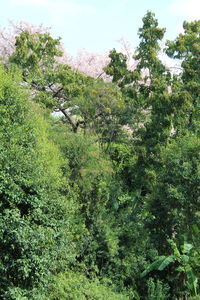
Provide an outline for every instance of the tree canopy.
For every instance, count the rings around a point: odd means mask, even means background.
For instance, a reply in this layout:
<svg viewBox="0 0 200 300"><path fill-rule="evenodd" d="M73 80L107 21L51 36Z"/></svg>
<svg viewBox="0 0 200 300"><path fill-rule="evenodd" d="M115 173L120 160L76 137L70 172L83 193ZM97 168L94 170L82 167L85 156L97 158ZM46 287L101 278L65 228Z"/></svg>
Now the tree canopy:
<svg viewBox="0 0 200 300"><path fill-rule="evenodd" d="M165 48L161 47L166 29L160 28L154 13L148 11L138 32L140 42L133 55L134 68L129 68L130 57L113 49L109 55L109 61L102 71L102 76L89 76L66 62L60 38L54 39L46 29L34 30L25 28L11 39L16 41L12 51L1 51L2 61L0 68L0 246L1 250L0 267L0 299L50 299L54 300L75 299L129 299L166 300L199 299L200 295L200 221L200 142L199 138L200 63L200 21L182 23L184 31L173 41L167 41ZM166 55L180 64L180 73L175 73L161 58Z"/></svg>

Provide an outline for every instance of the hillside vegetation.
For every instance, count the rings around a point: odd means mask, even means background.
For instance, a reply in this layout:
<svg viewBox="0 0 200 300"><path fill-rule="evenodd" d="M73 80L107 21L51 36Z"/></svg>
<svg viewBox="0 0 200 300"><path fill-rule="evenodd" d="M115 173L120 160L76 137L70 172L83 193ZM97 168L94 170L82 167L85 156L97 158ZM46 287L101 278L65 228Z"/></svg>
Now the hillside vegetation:
<svg viewBox="0 0 200 300"><path fill-rule="evenodd" d="M171 300L200 299L200 21L184 22L183 31L174 41L168 41L162 53L160 45L164 37L165 29L159 27L157 20L152 12L147 12L143 19L143 25L138 31L140 42L134 54L135 68L128 68L128 56L113 49L110 53L109 62L103 71L109 80L87 76L64 63L60 39L53 39L48 32L32 32L24 30L15 37L15 50L6 57L2 57L0 69L0 246L1 251L0 266L0 299L15 300L35 299L39 300L90 299L104 300L121 299ZM170 57L179 67L177 72L163 64L161 55Z"/></svg>

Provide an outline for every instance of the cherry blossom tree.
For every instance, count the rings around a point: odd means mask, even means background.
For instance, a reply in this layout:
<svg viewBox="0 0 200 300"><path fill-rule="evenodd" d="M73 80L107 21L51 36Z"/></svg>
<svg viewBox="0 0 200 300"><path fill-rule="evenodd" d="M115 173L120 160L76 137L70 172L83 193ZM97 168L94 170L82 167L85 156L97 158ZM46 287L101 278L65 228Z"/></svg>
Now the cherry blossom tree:
<svg viewBox="0 0 200 300"><path fill-rule="evenodd" d="M63 44L61 44L63 55L57 58L58 63L67 64L72 67L72 69L76 70L88 76L95 78L100 78L106 81L111 81L111 77L104 72L104 67L107 66L110 60L109 55L109 51L100 53L94 53L90 52L85 49L78 50L77 55L73 56L68 53ZM43 25L37 25L31 24L27 22L23 22L16 23L10 20L8 28L0 28L0 56L3 62L7 62L9 57L12 55L15 50L16 35L17 36L24 31L28 31L30 34L37 33L45 33L50 31L50 28ZM123 37L118 40L120 47L120 52L127 56L127 62L128 68L132 70L135 68L136 64L133 59L134 49L129 41L126 41Z"/></svg>
<svg viewBox="0 0 200 300"><path fill-rule="evenodd" d="M8 58L12 55L15 50L15 48L16 36L17 36L25 30L32 34L33 33L43 33L48 32L50 28L43 26L42 24L38 25L34 25L27 22L22 21L17 23L10 21L9 23L9 27L7 28L0 28L0 56L3 61L3 62L7 62Z"/></svg>

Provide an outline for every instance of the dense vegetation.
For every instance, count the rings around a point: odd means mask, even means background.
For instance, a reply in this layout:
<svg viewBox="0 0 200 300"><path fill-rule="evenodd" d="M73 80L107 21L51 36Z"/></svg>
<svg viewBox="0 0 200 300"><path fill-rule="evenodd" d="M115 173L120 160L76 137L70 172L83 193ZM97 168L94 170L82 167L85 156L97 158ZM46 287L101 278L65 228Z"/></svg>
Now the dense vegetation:
<svg viewBox="0 0 200 300"><path fill-rule="evenodd" d="M63 54L59 39L53 39L49 33L32 33L24 31L16 37L15 50L5 62L2 57L0 72L0 245L1 250L0 267L0 299L48 299L52 300L77 299L136 299L158 300L171 299L200 299L200 106L200 20L183 24L184 32L173 41L168 41L162 55L167 55L180 65L179 73L162 64L160 44L166 29L160 29L153 13L147 12L143 19L143 26L139 30L140 43L133 57L137 63L134 71L128 68L126 55L115 50L110 52L110 63L104 68L112 83L84 75L57 60Z"/></svg>

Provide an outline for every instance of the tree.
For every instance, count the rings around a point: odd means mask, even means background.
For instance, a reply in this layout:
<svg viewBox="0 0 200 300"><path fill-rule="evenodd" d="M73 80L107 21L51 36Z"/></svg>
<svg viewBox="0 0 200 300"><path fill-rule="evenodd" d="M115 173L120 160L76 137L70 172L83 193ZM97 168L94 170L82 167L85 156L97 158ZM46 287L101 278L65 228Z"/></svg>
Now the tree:
<svg viewBox="0 0 200 300"><path fill-rule="evenodd" d="M73 130L76 131L79 125L73 118L70 113L70 102L72 98L78 95L82 90L84 86L84 80L87 81L81 74L71 69L70 66L56 63L56 58L62 55L60 44L60 39L53 39L49 33L35 33L31 34L27 31L23 31L16 39L16 47L15 52L11 55L9 59L11 63L16 65L23 70L23 80L29 84L32 91L33 99L37 102L43 103L43 105L54 111L62 113L64 117Z"/></svg>
<svg viewBox="0 0 200 300"><path fill-rule="evenodd" d="M159 43L162 39L164 35L165 29L159 28L157 20L152 12L147 12L143 19L143 25L139 30L140 42L134 57L138 62L138 63L135 69L132 73L132 83L131 83L123 88L123 92L126 97L130 99L128 103L132 103L135 107L133 111L132 118L135 117L135 122L134 127L131 123L133 130L133 136L135 140L133 144L138 154L138 158L135 167L135 178L132 183L136 188L141 190L141 195L144 196L152 189L156 174L155 173L156 166L159 160L159 149L162 144L166 144L170 136L170 132L172 127L173 109L173 104L169 93L170 77L169 72L158 57L160 49Z"/></svg>
<svg viewBox="0 0 200 300"><path fill-rule="evenodd" d="M58 149L48 137L49 126L45 120L39 108L27 101L28 95L20 85L20 77L15 73L6 73L1 67L0 93L1 113L0 130L1 141L0 146L0 204L1 208L0 235L1 252L0 273L1 278L0 291L2 299L16 299L26 295L30 300L32 291L47 280L49 275L65 268L66 264L61 262L75 255L73 248L73 242L71 233L70 222L74 209L73 198L70 194L67 181L62 174L62 159Z"/></svg>
<svg viewBox="0 0 200 300"><path fill-rule="evenodd" d="M119 137L121 132L120 127L120 119L123 112L125 106L122 95L119 89L115 84L102 82L101 80L91 80L91 83L87 85L83 91L82 95L77 97L72 100L72 113L78 117L83 124L84 130L95 134L100 144L103 148L108 150L111 143Z"/></svg>
<svg viewBox="0 0 200 300"><path fill-rule="evenodd" d="M0 263L0 294L5 299L57 299L80 298L159 299L185 299L190 296L198 297L199 285L199 234L200 230L199 215L199 168L199 65L199 21L184 24L184 32L173 42L167 42L166 53L172 58L182 60L182 73L174 75L160 59L162 39L166 30L159 26L153 12L147 12L143 19L143 24L138 33L140 42L132 58L135 66L130 67L130 49L125 46L125 52L119 53L114 49L108 57L91 55L85 51L80 52L78 58L72 58L63 53L60 39L53 39L47 31L36 32L33 28L18 30L12 54L0 70L0 181L0 245L2 256ZM100 71L106 60L108 65Z"/></svg>
<svg viewBox="0 0 200 300"><path fill-rule="evenodd" d="M190 23L185 21L183 24L184 34L180 34L175 41L167 41L167 49L166 51L169 56L176 59L181 59L182 61L181 65L183 70L180 76L182 84L180 90L180 96L186 104L182 116L183 121L182 124L182 129L186 130L199 131L199 93L200 83L199 76L200 72L199 65L200 60L199 56L200 52L200 21L195 21Z"/></svg>
<svg viewBox="0 0 200 300"><path fill-rule="evenodd" d="M48 28L47 28L42 25L37 26L26 22L20 21L22 22L17 23L11 22L10 23L8 28L1 28L0 31L0 46L1 44L0 51L0 56L3 63L7 63L9 58L13 53L15 50L15 46L16 36L20 35L22 32L27 31L31 34L36 33L44 33L48 31Z"/></svg>
<svg viewBox="0 0 200 300"><path fill-rule="evenodd" d="M184 234L188 242L192 242L193 231L192 224L199 224L198 219L199 179L198 171L199 165L198 155L199 151L199 139L193 135L189 135L175 140L165 148L162 151L162 166L159 173L158 182L155 187L151 197L151 210L156 217L153 221L153 225L152 234L155 230L158 234L158 236L154 238L164 242L160 244L165 246L166 239L175 237L179 240Z"/></svg>

